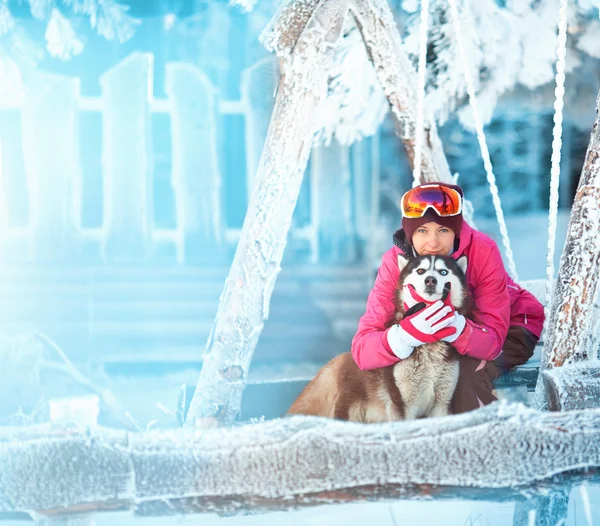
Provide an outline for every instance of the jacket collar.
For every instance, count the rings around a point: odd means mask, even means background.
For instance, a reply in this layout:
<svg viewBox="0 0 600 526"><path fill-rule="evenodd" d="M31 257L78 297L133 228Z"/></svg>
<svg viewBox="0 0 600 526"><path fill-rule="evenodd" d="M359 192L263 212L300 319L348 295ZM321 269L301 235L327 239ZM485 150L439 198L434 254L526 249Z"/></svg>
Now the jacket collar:
<svg viewBox="0 0 600 526"><path fill-rule="evenodd" d="M458 241L458 247L456 241L455 244L454 251L451 256L455 259L457 259L462 256L471 242L473 230L464 220L461 231L461 235ZM411 258L417 256L411 244L407 242L405 233L403 229L398 229L393 235L393 244L401 250L406 256Z"/></svg>

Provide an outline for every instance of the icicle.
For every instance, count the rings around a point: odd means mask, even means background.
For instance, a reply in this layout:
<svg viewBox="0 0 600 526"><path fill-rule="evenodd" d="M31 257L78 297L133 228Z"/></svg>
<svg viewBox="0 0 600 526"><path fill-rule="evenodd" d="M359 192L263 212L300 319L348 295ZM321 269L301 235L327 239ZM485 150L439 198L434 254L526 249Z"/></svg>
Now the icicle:
<svg viewBox="0 0 600 526"><path fill-rule="evenodd" d="M453 24L455 31L460 60L464 72L468 95L472 110L478 139L490 189L508 262L510 274L516 282L518 277L513 254L511 247L497 186L493 171L488 147L486 141L472 79L469 74L468 63L466 59L465 49L460 24L456 0L449 0Z"/></svg>
<svg viewBox="0 0 600 526"><path fill-rule="evenodd" d="M428 23L429 0L422 0L420 15L420 40L419 51L418 74L418 88L417 117L415 133L415 148L413 168L413 187L418 186L421 181L421 167L422 149L424 130L424 108L425 90L426 68L427 45Z"/></svg>

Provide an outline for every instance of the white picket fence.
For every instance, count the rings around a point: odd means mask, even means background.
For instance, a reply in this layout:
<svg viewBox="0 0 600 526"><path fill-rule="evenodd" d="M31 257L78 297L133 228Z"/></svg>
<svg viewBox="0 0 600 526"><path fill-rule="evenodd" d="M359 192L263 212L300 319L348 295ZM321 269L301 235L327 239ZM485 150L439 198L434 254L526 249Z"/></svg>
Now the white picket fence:
<svg viewBox="0 0 600 526"><path fill-rule="evenodd" d="M20 111L21 137L11 132L0 135L0 238L2 242L2 259L36 262L71 260L86 247L103 262L154 261L165 245L178 263L224 261L239 236L239 229L225 227L222 160L218 140L218 126L223 116L236 115L244 117L247 188L251 189L269 124L278 75L276 62L268 57L244 71L240 100L222 100L208 78L198 67L187 63L169 63L166 68L165 99L154 98L152 53L134 53L100 76L101 97L82 97L79 78L46 74L11 107L0 107L0 121L3 111ZM310 261L348 262L356 259L358 244L369 244L378 216L378 153L376 136L348 148L338 145L315 148L311 157L306 199L309 218L294 227L290 235L291 244L302 249ZM81 221L82 197L81 137L78 122L83 112L95 112L102 117L102 227L84 228ZM167 114L170 120L172 172L171 178L176 214L176 228L156 228L153 205L154 160L152 139L152 114ZM17 205L7 198L6 186L9 172L16 169L15 152L22 147L22 175L26 179L28 218L26 226L13 227L8 220Z"/></svg>

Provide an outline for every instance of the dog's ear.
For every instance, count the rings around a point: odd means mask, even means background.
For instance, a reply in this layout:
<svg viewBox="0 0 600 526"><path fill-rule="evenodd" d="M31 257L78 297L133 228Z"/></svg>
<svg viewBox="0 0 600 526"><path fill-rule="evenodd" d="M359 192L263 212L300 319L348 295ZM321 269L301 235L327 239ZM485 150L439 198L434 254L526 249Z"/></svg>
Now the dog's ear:
<svg viewBox="0 0 600 526"><path fill-rule="evenodd" d="M467 261L468 261L466 256L461 256L456 262L458 266L462 271L466 276L467 265Z"/></svg>
<svg viewBox="0 0 600 526"><path fill-rule="evenodd" d="M402 271L409 261L409 259L403 254L399 253L397 257L398 266L400 271L401 273Z"/></svg>

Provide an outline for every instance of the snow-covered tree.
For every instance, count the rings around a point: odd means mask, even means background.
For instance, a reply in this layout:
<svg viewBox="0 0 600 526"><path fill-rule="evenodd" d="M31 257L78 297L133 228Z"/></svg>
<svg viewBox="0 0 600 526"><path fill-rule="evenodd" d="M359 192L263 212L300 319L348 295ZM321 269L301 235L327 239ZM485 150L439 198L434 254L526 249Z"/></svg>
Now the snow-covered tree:
<svg viewBox="0 0 600 526"><path fill-rule="evenodd" d="M47 52L54 57L65 60L81 53L83 49L83 42L77 33L74 22L86 18L93 30L108 40L117 40L122 43L131 38L139 21L128 14L129 7L115 0L24 0L20 3L28 4L32 18L45 26L44 34ZM41 52L33 43L17 17L11 10L8 0L0 0L0 46L13 54L35 61L41 57Z"/></svg>
<svg viewBox="0 0 600 526"><path fill-rule="evenodd" d="M500 97L519 85L532 89L552 83L555 73L557 28L559 15L559 0L509 0L502 7L494 0L459 0L460 26L468 53L469 73L474 82L484 124L490 122L495 107ZM431 22L428 37L428 73L426 89L426 105L441 124L456 110L462 123L472 128L471 110L468 104L464 74L459 61L456 35L450 14L448 0L433 0L430 6ZM600 58L600 23L597 19L597 0L582 0L573 4L568 11L569 36L567 43L567 73L571 75L568 80L571 89L575 83L588 81L575 73L588 57ZM402 6L407 11L417 11L407 19L406 48L416 65L419 47L419 21L417 3L412 0L405 0Z"/></svg>

